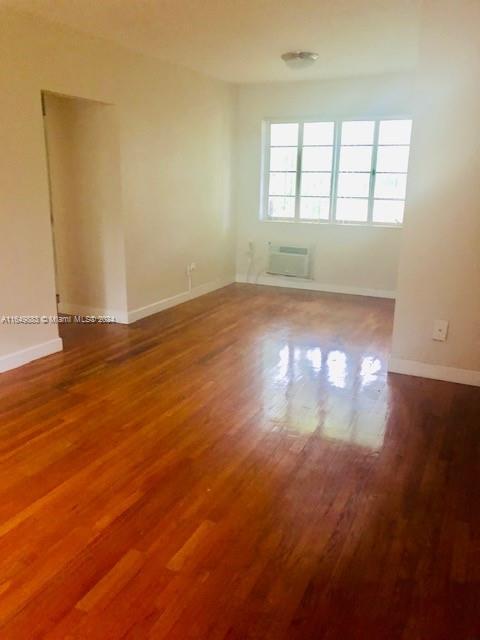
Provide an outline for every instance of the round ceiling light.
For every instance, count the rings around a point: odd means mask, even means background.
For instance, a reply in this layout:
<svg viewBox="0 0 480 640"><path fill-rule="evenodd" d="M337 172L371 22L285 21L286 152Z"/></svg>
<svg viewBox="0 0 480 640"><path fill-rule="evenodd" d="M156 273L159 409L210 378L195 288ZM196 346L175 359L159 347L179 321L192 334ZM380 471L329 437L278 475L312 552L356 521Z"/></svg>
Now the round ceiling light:
<svg viewBox="0 0 480 640"><path fill-rule="evenodd" d="M307 51L292 51L285 53L281 56L283 60L290 68L295 69L300 69L305 68L312 65L319 57L318 53L311 52Z"/></svg>

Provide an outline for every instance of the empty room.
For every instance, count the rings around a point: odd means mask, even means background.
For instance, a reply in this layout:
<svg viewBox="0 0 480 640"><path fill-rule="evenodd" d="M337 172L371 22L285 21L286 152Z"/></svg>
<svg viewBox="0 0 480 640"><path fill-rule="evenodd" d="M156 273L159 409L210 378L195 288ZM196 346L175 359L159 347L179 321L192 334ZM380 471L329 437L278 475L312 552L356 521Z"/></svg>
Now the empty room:
<svg viewBox="0 0 480 640"><path fill-rule="evenodd" d="M480 114L480 2L468 0L0 0L0 640L474 640L480 637Z"/></svg>

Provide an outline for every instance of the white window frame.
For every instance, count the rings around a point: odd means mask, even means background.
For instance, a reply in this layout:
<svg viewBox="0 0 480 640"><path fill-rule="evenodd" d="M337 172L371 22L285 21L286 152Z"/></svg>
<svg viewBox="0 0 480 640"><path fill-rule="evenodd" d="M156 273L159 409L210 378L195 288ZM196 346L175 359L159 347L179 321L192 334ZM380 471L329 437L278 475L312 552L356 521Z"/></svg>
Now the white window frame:
<svg viewBox="0 0 480 640"><path fill-rule="evenodd" d="M267 222L285 222L297 224L314 224L350 226L368 226L398 228L403 228L403 221L399 223L373 222L373 211L379 134L380 122L394 120L413 120L411 113L393 116L333 118L320 117L296 118L269 118L264 120L262 126L262 161L260 203L260 220ZM337 191L339 172L339 164L341 145L341 127L343 122L355 122L362 121L374 122L374 137L372 145L372 154L368 202L368 217L366 221L344 221L336 219ZM333 152L331 176L329 216L328 220L301 219L299 214L302 167L303 135L304 124L309 122L320 123L334 123L334 131ZM269 186L270 170L270 124L288 124L294 123L299 125L299 131L297 149L295 208L295 217L273 217L268 215ZM381 199L399 201L399 199L389 198ZM408 184L409 165L406 174ZM411 139L408 146L411 147Z"/></svg>

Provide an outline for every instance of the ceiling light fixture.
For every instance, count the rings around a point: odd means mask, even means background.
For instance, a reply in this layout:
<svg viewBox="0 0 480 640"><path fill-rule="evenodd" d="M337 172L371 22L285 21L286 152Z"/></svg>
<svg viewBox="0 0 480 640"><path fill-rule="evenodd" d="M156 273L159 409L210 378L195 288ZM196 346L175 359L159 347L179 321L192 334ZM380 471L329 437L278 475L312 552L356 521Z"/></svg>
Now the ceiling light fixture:
<svg viewBox="0 0 480 640"><path fill-rule="evenodd" d="M291 51L283 54L281 57L286 64L288 66L293 69L300 69L305 68L312 65L318 58L320 54L316 53L307 51Z"/></svg>

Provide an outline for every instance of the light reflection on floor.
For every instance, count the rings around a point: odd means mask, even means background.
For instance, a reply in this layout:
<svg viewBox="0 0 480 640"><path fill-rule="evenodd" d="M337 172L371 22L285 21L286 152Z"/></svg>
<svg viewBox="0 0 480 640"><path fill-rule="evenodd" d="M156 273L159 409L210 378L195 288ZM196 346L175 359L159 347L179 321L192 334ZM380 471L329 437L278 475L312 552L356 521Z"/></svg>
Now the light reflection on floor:
<svg viewBox="0 0 480 640"><path fill-rule="evenodd" d="M344 389L346 385L347 371L347 359L345 353L337 350L328 352L327 363L327 374L328 380L332 386L342 389Z"/></svg>
<svg viewBox="0 0 480 640"><path fill-rule="evenodd" d="M377 354L352 352L348 353L338 348L331 349L299 344L297 340L282 340L264 339L262 343L263 355L263 400L264 417L270 428L287 432L292 435L306 435L314 432L326 438L377 449L383 445L387 413L387 398L385 386L386 367L384 362Z"/></svg>

